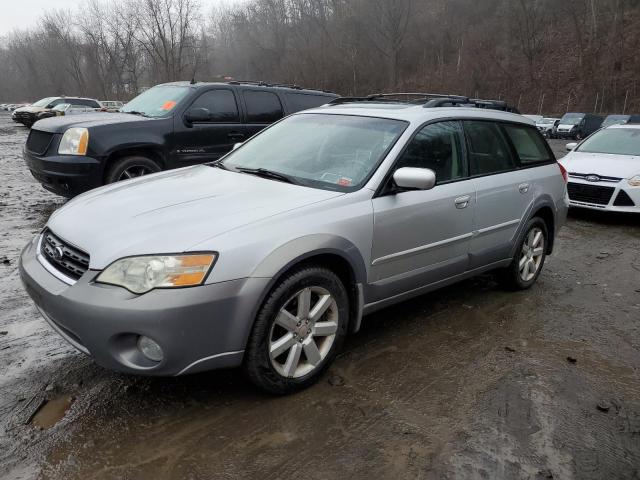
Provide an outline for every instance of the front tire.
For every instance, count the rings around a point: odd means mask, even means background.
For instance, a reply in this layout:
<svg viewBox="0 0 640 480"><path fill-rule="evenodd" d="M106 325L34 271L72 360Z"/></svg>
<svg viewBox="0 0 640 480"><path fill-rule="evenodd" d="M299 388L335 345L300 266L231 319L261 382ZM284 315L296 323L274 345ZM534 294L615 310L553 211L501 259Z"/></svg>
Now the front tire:
<svg viewBox="0 0 640 480"><path fill-rule="evenodd" d="M244 368L249 378L255 385L268 392L281 395L301 390L315 383L334 359L346 336L349 317L349 302L347 292L341 280L330 270L317 266L307 266L294 271L281 280L267 297L257 316L246 350Z"/></svg>
<svg viewBox="0 0 640 480"><path fill-rule="evenodd" d="M500 272L499 279L501 284L505 287L511 290L524 290L528 289L535 283L541 272L545 261L548 242L548 230L545 222L539 217L534 217L527 224L525 228L525 233L519 243L512 261L510 265Z"/></svg>
<svg viewBox="0 0 640 480"><path fill-rule="evenodd" d="M137 156L129 156L118 159L109 167L104 181L109 184L124 180L159 172L161 169L160 165L147 157Z"/></svg>

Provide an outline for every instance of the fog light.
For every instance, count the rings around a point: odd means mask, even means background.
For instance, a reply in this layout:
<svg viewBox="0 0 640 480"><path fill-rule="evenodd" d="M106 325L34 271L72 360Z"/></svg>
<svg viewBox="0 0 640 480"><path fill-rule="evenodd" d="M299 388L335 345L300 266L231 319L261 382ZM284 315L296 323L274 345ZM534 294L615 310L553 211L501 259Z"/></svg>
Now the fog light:
<svg viewBox="0 0 640 480"><path fill-rule="evenodd" d="M145 336L140 336L137 343L138 347L142 354L150 360L158 362L162 361L163 357L163 353L161 348L156 342L149 338Z"/></svg>

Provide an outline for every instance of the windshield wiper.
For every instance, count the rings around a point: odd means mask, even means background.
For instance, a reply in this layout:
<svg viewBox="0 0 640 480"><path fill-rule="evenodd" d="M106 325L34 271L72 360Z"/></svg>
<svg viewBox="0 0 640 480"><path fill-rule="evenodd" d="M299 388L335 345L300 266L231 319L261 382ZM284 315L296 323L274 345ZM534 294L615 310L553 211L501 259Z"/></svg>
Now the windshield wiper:
<svg viewBox="0 0 640 480"><path fill-rule="evenodd" d="M225 170L229 171L231 170L229 167L225 166L221 159L213 162L207 164L207 165Z"/></svg>
<svg viewBox="0 0 640 480"><path fill-rule="evenodd" d="M133 110L134 111L119 111L122 113L127 113L141 116L148 117L148 115L144 112L137 111Z"/></svg>
<svg viewBox="0 0 640 480"><path fill-rule="evenodd" d="M243 167L235 167L235 170L245 173L254 175L283 182L297 185L299 183L291 177L287 175L277 172L262 168L256 168L258 169Z"/></svg>

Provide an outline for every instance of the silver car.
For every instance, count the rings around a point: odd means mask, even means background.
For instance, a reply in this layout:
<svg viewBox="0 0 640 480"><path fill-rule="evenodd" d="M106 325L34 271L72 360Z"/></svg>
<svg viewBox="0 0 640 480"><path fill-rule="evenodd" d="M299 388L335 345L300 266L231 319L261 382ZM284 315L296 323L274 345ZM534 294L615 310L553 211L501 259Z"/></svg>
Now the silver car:
<svg viewBox="0 0 640 480"><path fill-rule="evenodd" d="M169 171L99 188L76 198L54 213L43 230L21 253L20 270L24 285L45 319L61 336L104 367L134 374L179 375L217 368L242 366L252 381L269 392L288 393L312 384L331 363L348 333L357 332L365 314L486 271L497 271L504 284L514 289L528 289L537 279L567 213L566 176L533 122L519 115L474 108L426 108L421 105L366 102L326 106L290 116L275 124L215 163Z"/></svg>

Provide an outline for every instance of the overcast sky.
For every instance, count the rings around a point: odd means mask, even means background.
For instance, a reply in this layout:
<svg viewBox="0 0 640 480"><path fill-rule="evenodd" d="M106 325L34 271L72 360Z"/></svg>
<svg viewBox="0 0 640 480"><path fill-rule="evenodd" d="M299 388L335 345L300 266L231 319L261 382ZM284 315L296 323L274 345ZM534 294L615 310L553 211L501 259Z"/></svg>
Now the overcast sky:
<svg viewBox="0 0 640 480"><path fill-rule="evenodd" d="M43 12L48 9L76 9L85 2L77 0L0 0L0 35L3 35L15 29L24 29L36 25ZM199 0L205 12L209 10L209 6L228 2L235 3L239 3L247 0Z"/></svg>

